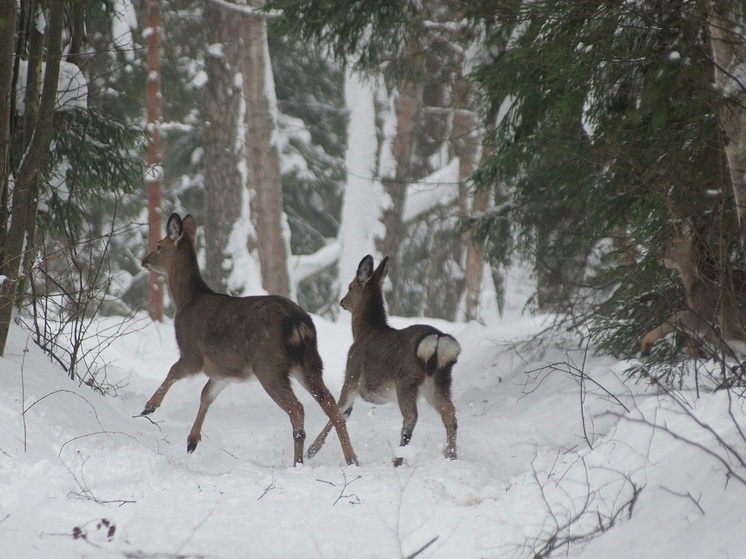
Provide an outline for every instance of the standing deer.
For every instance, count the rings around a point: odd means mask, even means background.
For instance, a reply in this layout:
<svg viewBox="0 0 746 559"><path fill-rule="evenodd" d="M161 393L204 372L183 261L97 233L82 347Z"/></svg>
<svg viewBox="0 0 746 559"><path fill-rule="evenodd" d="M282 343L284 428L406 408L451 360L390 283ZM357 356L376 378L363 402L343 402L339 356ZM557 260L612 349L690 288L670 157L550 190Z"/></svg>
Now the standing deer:
<svg viewBox="0 0 746 559"><path fill-rule="evenodd" d="M349 350L344 383L338 403L346 419L351 414L354 399L359 395L368 402L381 404L388 401L397 401L403 416L400 447L409 443L418 418L417 401L420 392L441 415L446 431L445 457L456 460L456 440L457 422L451 396L451 379L453 366L456 362L461 349L456 339L428 325L416 325L400 330L388 325L381 286L387 273L388 257L384 259L374 271L372 257L368 254L362 260L346 295L339 304L352 314L353 342ZM312 457L319 451L331 429L330 421L308 449L308 457ZM394 459L394 466L402 465L402 457Z"/></svg>
<svg viewBox="0 0 746 559"><path fill-rule="evenodd" d="M675 330L683 331L700 340L704 341L725 353L735 357L746 352L746 286L741 278L734 271L730 274L726 285L707 275L701 270L699 249L694 239L695 232L678 229L663 255L661 261L667 268L675 270L680 274L684 288L687 308L676 312L660 325L644 335L641 345L641 355L647 355L655 342Z"/></svg>
<svg viewBox="0 0 746 559"><path fill-rule="evenodd" d="M187 453L193 452L201 438L201 428L209 407L229 381L243 381L255 376L270 396L290 417L294 442L294 465L302 464L305 436L303 407L294 394L291 384L291 376L295 377L315 398L336 428L347 464L357 463L344 420L333 397L325 385L322 376L323 364L317 348L316 330L311 317L297 304L281 296L237 297L216 293L207 286L200 274L195 249L196 223L190 214L183 219L174 212L167 221L167 234L141 264L147 269L167 275L170 292L176 308L174 323L180 358L171 368L166 378L146 404L142 415L150 414L159 406L172 384L185 377L204 371L209 378L201 393L199 411L187 440Z"/></svg>

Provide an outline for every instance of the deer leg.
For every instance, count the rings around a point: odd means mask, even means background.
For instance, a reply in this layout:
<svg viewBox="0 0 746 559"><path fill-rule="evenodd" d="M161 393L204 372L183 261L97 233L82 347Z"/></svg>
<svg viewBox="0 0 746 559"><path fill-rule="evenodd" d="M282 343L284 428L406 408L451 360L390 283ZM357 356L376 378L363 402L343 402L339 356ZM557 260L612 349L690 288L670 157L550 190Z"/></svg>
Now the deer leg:
<svg viewBox="0 0 746 559"><path fill-rule="evenodd" d="M263 376L257 375L265 390L278 405L282 409L288 414L292 425L294 445L294 466L303 463L303 457L304 443L306 436L304 429L304 408L293 392L289 377L285 376L268 376L272 380L268 382L262 380Z"/></svg>
<svg viewBox="0 0 746 559"><path fill-rule="evenodd" d="M147 402L141 415L147 415L155 411L161 404L165 395L173 384L184 377L195 374L201 370L201 363L194 362L180 358L170 369L168 374L163 382Z"/></svg>
<svg viewBox="0 0 746 559"><path fill-rule="evenodd" d="M457 459L456 444L457 422L455 408L452 402L450 387L450 370L448 375L436 377L434 389L431 393L424 391L428 403L440 414L446 430L446 446L444 454L449 459L453 460Z"/></svg>
<svg viewBox="0 0 746 559"><path fill-rule="evenodd" d="M321 374L314 374L304 371L307 388L322 408L330 420L325 428L325 432L324 439L328 435L330 426L333 424L341 444L347 465L358 465L358 461L351 443L346 425L346 418L350 415L346 412L344 418L339 407L323 381ZM321 445L317 448L309 447L307 455L309 458L315 455L318 451ZM320 439L318 436L314 444ZM351 412L351 405L348 410Z"/></svg>
<svg viewBox="0 0 746 559"><path fill-rule="evenodd" d="M718 340L718 336L710 324L691 310L682 310L676 312L672 315L664 322L652 330L646 333L641 344L641 356L648 356L651 348L660 338L664 337L674 330L682 330L709 340Z"/></svg>
<svg viewBox="0 0 746 559"><path fill-rule="evenodd" d="M400 448L409 444L418 419L417 401L418 389L416 386L406 385L397 385L397 390L398 402L403 419L400 442ZM396 457L393 462L395 467L401 466L404 460L400 457Z"/></svg>
<svg viewBox="0 0 746 559"><path fill-rule="evenodd" d="M358 383L348 384L346 381L341 392L337 407L341 412L342 418L345 422L352 412L353 404L358 392ZM316 455L323 445L327 437L333 426L333 421L330 419L314 441L308 448L307 455L310 458Z"/></svg>
<svg viewBox="0 0 746 559"><path fill-rule="evenodd" d="M201 439L201 429L207 412L210 406L217 396L227 385L227 381L218 380L210 378L203 388L200 400L200 405L197 416L191 430L187 440L187 453L193 453Z"/></svg>

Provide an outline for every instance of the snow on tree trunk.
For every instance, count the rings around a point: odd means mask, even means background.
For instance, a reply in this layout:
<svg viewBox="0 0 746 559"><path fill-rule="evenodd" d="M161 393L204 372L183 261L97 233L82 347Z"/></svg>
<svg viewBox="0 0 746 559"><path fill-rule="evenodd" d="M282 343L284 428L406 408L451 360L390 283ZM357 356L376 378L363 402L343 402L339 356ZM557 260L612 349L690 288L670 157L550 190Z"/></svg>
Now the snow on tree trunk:
<svg viewBox="0 0 746 559"><path fill-rule="evenodd" d="M203 139L205 171L205 222L204 226L206 257L204 276L208 284L222 293L228 289L228 278L234 263L228 256L229 240L235 224L240 217L243 185L238 166L241 158L237 140L241 92L235 80L240 49L238 22L235 12L208 1L205 5L206 34L207 38L205 65L207 80L204 102L204 113L206 120Z"/></svg>
<svg viewBox="0 0 746 559"><path fill-rule="evenodd" d="M346 292L349 283L355 275L360 260L367 254L375 254L375 239L377 234L381 232L381 209L384 192L380 183L375 177L378 149L374 94L371 84L362 82L358 75L348 70L346 74L345 87L346 106L349 112L347 134L348 147L345 157L345 166L347 170L347 182L344 195L339 233L340 250L339 269L340 297Z"/></svg>
<svg viewBox="0 0 746 559"><path fill-rule="evenodd" d="M242 39L241 66L243 74L243 87L246 106L246 156L248 168L248 178L247 187L253 195L250 202L257 238L257 248L261 267L262 285L268 293L291 297L291 288L288 270L288 230L283 212L280 167L276 120L272 110L276 111L275 95L268 52L265 20L260 16L244 14L242 18Z"/></svg>
<svg viewBox="0 0 746 559"><path fill-rule="evenodd" d="M746 47L734 21L735 9L731 9L730 14L726 5L715 2L708 2L707 9L708 24L714 68L714 83L726 99L721 107L719 117L729 175L736 203L742 247L746 248Z"/></svg>
<svg viewBox="0 0 746 559"><path fill-rule="evenodd" d="M147 40L146 110L147 114L147 129L149 137L147 161L148 171L146 176L150 251L154 250L162 235L162 188L160 127L161 113L161 88L160 67L161 45L160 39L161 27L160 0L147 0L146 6L148 27L144 33ZM163 279L155 272L150 271L147 307L152 320L160 321L163 317Z"/></svg>

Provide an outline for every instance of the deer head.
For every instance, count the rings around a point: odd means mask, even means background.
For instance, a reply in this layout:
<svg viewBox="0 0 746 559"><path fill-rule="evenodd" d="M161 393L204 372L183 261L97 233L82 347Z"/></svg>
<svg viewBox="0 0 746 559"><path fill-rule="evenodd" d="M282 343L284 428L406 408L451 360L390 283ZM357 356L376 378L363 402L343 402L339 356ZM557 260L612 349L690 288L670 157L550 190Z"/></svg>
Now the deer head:
<svg viewBox="0 0 746 559"><path fill-rule="evenodd" d="M189 243L193 248L196 235L196 223L194 219L191 215L187 215L183 220L177 213L172 213L167 222L167 235L157 243L156 247L142 262L143 267L152 271L163 274L168 274L171 269L175 256L180 245L184 243Z"/></svg>

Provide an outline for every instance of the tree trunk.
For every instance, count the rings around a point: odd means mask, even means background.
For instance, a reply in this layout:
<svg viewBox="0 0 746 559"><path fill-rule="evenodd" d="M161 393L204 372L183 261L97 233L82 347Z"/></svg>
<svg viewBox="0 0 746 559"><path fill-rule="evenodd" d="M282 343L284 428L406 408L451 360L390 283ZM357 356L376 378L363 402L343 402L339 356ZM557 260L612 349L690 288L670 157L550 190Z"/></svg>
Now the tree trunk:
<svg viewBox="0 0 746 559"><path fill-rule="evenodd" d="M23 136L23 148L24 153L30 143L35 124L39 117L39 108L42 74L42 64L44 52L44 36L36 25L30 25L27 30L27 61L26 84L24 95ZM27 279L32 267L36 252L34 248L37 206L39 192L40 178L38 173L29 186L28 200L32 202L28 204L28 214L26 220L26 248L23 258L21 272L16 290L16 305L20 311L23 301L23 296L27 287ZM33 0L29 4L29 14L36 14L40 4Z"/></svg>
<svg viewBox="0 0 746 559"><path fill-rule="evenodd" d="M746 69L746 45L736 29L734 8L728 13L727 3L711 2L707 3L707 18L714 69L714 82L718 90L722 92L725 98L719 113L719 121L728 169L727 169L736 204L742 246L746 251L746 84L736 76L743 76Z"/></svg>
<svg viewBox="0 0 746 559"><path fill-rule="evenodd" d="M206 28L207 49L205 57L205 68L208 80L204 98L205 127L203 137L205 169L205 238L206 260L204 275L207 284L221 292L226 292L230 271L225 265L228 260L229 239L234 225L241 215L242 183L238 168L240 157L237 140L237 135L241 93L235 82L239 51L239 19L233 11L226 10L210 0L204 2L204 18L209 24Z"/></svg>
<svg viewBox="0 0 746 559"><path fill-rule="evenodd" d="M405 230L401 220L406 199L407 187L412 178L410 173L413 135L421 103L422 92L421 85L410 83L405 83L400 86L396 110L396 131L392 146L392 154L396 168L393 176L382 177L383 188L389 198L388 207L384 210L382 219L385 229L385 235L377 245L383 257L390 256L396 264L389 268L389 277L394 288L388 296L389 310L394 314L401 313L397 287L405 273L405 269L398 260L398 252Z"/></svg>
<svg viewBox="0 0 746 559"><path fill-rule="evenodd" d="M243 87L246 106L246 155L249 175L247 187L252 195L251 204L252 219L255 225L263 288L269 293L290 296L290 285L287 262L287 248L283 232L284 221L278 145L276 141L277 130L271 103L274 94L270 60L268 53L265 20L260 16L242 15L242 38L241 65L243 76Z"/></svg>
<svg viewBox="0 0 746 559"><path fill-rule="evenodd" d="M4 261L7 219L6 202L8 198L10 171L10 144L11 132L10 127L12 108L11 96L13 77L14 49L16 34L16 17L17 11L16 0L0 0L0 188L2 192L2 205L0 211L0 262Z"/></svg>
<svg viewBox="0 0 746 559"><path fill-rule="evenodd" d="M347 174L338 236L341 247L338 270L339 299L346 293L349 283L354 277L360 261L366 254L372 253L375 249L375 231L381 226L381 201L384 195L381 185L374 180L378 147L374 109L375 103L373 92L370 86L361 79L359 75L348 69L345 76L345 101L348 112L347 127L347 148L345 154L345 167Z"/></svg>
<svg viewBox="0 0 746 559"><path fill-rule="evenodd" d="M147 120L147 128L149 135L146 182L148 211L149 243L150 251L155 250L158 242L162 237L162 193L160 124L161 118L161 83L160 68L161 46L161 23L160 0L146 0L146 18L148 23L147 44L146 106ZM155 321L161 321L163 317L163 296L164 282L158 273L150 272L147 306L150 318Z"/></svg>
<svg viewBox="0 0 746 559"><path fill-rule="evenodd" d="M20 163L12 196L10 223L2 272L7 278L0 289L0 355L4 354L13 308L15 287L23 254L27 220L36 218L36 201L29 198L31 186L38 175L48 153L53 136L53 121L60 67L62 31L64 20L64 0L48 0L49 10L47 21L47 50L46 67L39 109L39 118L35 125L31 141ZM34 204L34 209L29 212L29 204Z"/></svg>
<svg viewBox="0 0 746 559"><path fill-rule="evenodd" d="M480 142L481 136L471 100L471 82L462 77L455 80L451 97L453 112L452 146L453 154L459 158L459 187L460 211L462 215L487 210L490 195L484 190L476 193L471 200L470 195L470 178L477 167L480 154ZM466 254L464 260L464 304L463 315L466 321L479 319L479 307L483 268L482 248L467 238L463 238ZM460 59L459 63L462 68L465 61Z"/></svg>
<svg viewBox="0 0 746 559"><path fill-rule="evenodd" d="M468 321L480 319L480 312L481 288L483 280L484 261L481 247L467 239L466 251L465 274L464 320ZM482 188L474 194L471 205L470 211L475 214L487 210L489 203L489 190L486 188Z"/></svg>

